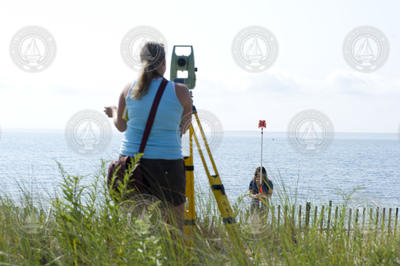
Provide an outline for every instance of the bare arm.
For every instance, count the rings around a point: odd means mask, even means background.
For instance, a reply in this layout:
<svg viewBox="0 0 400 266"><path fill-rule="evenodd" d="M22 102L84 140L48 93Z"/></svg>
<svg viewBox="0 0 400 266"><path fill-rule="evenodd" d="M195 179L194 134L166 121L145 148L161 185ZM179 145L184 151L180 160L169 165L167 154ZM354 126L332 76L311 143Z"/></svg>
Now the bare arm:
<svg viewBox="0 0 400 266"><path fill-rule="evenodd" d="M126 122L123 118L123 114L126 106L126 102L125 100L129 89L131 85L132 84L129 84L125 86L120 95L118 104L118 108L115 106L111 106L105 107L104 113L105 112L106 113L108 117L113 118L113 121L115 126L120 132L124 132L125 131L127 127Z"/></svg>
<svg viewBox="0 0 400 266"><path fill-rule="evenodd" d="M180 135L182 136L189 128L191 124L192 116L192 109L193 104L192 99L190 95L189 89L184 84L176 83L175 84L175 90L177 97L179 100L183 108L183 112L180 125Z"/></svg>

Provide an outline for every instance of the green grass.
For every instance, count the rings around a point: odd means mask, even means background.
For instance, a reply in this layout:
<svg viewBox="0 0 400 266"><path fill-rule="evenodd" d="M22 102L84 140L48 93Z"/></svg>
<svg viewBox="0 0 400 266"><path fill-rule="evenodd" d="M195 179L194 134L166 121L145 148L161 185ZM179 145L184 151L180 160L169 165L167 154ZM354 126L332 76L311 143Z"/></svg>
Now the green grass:
<svg viewBox="0 0 400 266"><path fill-rule="evenodd" d="M238 223L236 229L240 243L231 239L219 215L215 201L212 196L196 199L198 221L195 234L189 239L172 225L165 222L165 210L156 202L138 200L117 205L111 200L106 189L104 164L89 186L82 186L82 177L70 175L60 168L63 179L59 193L41 201L34 198L26 190L20 200L13 200L6 196L0 197L0 265L134 265L138 264L151 265L241 265L246 263L247 258L252 265L288 264L293 265L400 265L400 237L393 217L389 225L387 209L385 220L380 216L376 217L376 212L367 208L362 222L362 207L356 224L355 219L355 209L349 221L349 209L346 204L331 208L319 206L316 213L313 205L310 209L308 226L306 226L306 209L303 205L299 226L299 205L285 194L273 195L279 199L280 208L277 204L271 206L261 215L250 213L246 202L241 197L232 205ZM329 211L331 213L329 227L328 222Z"/></svg>

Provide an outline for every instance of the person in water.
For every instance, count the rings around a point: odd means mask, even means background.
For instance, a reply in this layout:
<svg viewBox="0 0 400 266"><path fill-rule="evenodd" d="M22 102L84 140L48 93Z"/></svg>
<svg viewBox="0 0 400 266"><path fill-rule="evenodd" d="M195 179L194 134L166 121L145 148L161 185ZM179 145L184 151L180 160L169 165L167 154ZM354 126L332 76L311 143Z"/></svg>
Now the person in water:
<svg viewBox="0 0 400 266"><path fill-rule="evenodd" d="M251 199L251 210L258 209L264 209L265 205L272 196L273 190L273 184L271 180L269 179L265 168L263 167L257 167L255 171L253 179L250 182L249 187L249 191ZM260 169L262 173L262 179L261 179L260 174ZM262 187L261 185L261 181L262 180Z"/></svg>
<svg viewBox="0 0 400 266"><path fill-rule="evenodd" d="M181 136L191 127L192 101L188 88L183 84L168 81L157 110L152 128L141 161L144 177L144 194L149 194L161 200L172 213L179 227L183 232L184 220L185 188L186 181L184 160L182 155ZM114 106L105 107L105 113L113 120L116 127L120 132L124 132L120 150L120 156L134 156L138 151L151 107L166 70L165 50L162 44L148 41L143 47L140 53L142 68L138 78L123 89L120 95L118 107ZM126 108L128 116L127 122L123 117Z"/></svg>

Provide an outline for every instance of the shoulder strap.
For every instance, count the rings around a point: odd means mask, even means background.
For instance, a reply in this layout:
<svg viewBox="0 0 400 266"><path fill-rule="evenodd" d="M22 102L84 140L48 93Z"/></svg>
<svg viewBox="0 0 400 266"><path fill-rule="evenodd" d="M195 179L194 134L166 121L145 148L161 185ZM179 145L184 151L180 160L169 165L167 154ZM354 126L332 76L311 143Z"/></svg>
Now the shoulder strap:
<svg viewBox="0 0 400 266"><path fill-rule="evenodd" d="M139 150L139 153L143 153L152 127L157 109L161 99L161 97L165 89L168 82L165 78L162 78L162 81L155 97L150 111L146 125Z"/></svg>

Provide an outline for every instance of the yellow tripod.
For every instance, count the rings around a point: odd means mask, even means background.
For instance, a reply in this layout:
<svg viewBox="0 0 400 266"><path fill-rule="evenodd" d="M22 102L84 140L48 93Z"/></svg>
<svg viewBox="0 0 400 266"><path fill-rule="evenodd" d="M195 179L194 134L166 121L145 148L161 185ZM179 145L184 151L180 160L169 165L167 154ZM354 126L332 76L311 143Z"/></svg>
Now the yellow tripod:
<svg viewBox="0 0 400 266"><path fill-rule="evenodd" d="M244 248L238 236L237 225L233 216L233 212L225 192L224 186L221 181L216 165L211 153L209 146L195 107L193 105L193 113L199 129L212 165L215 175L211 175L197 136L193 128L193 121L190 126L189 131L189 143L190 155L184 158L186 170L186 193L187 203L185 207L184 222L184 230L186 235L190 236L195 229L196 217L195 207L194 176L193 153L193 138L195 142L200 156L214 196L217 202L217 204L227 230L231 237L234 244L243 251L244 258L244 262L249 265L250 264L248 258L244 253Z"/></svg>
<svg viewBox="0 0 400 266"><path fill-rule="evenodd" d="M208 144L195 107L193 105L193 113L202 137L214 171L216 175L211 175L204 156L198 139L193 128L193 123L190 125L189 134L190 155L184 158L186 173L186 193L187 203L185 207L184 220L184 231L187 236L191 236L195 228L196 222L194 180L193 149L193 139L195 140L209 183L217 203L219 209L228 232L235 247L243 251L243 255L240 259L241 264L251 265L244 251L244 249L239 238L233 213L218 172ZM170 79L176 82L183 83L190 89L194 89L196 82L196 76L197 68L195 67L194 58L193 46L189 45L174 45L171 60Z"/></svg>

